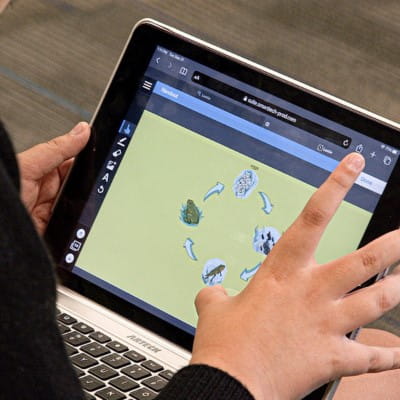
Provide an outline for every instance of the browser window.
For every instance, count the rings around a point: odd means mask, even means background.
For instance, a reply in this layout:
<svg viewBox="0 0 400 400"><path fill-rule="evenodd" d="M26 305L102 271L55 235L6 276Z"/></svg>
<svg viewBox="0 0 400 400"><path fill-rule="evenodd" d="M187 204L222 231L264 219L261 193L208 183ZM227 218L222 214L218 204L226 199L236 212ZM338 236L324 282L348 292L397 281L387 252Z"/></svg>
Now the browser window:
<svg viewBox="0 0 400 400"><path fill-rule="evenodd" d="M205 286L222 284L232 296L242 290L261 266L263 261L302 209L309 198L345 154L355 150L367 155L366 168L342 204L324 235L316 254L317 262L326 262L356 249L382 193L398 155L396 150L348 128L249 86L164 48L158 46L145 74L139 91L134 95L130 108L121 124L118 135L89 201L80 218L77 237L65 254L64 267L74 265L73 272L191 333L196 325L197 318L193 303L195 295Z"/></svg>

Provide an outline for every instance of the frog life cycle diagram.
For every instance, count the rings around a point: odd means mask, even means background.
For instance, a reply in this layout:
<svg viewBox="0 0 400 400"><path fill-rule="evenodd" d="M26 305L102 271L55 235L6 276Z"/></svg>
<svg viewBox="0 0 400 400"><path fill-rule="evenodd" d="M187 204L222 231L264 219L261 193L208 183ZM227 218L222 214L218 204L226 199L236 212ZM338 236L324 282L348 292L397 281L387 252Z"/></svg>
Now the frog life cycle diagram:
<svg viewBox="0 0 400 400"><path fill-rule="evenodd" d="M203 219L207 218L207 205L211 202L218 196L222 201L224 196L234 196L238 202L243 202L251 196L259 195L260 205L259 209L260 215L260 221L266 222L265 216L271 215L274 207L268 194L264 191L259 189L259 178L255 170L251 169L244 169L235 178L230 191L227 188L227 184L223 182L218 182L206 190L203 199L187 198L180 208L179 218L183 225L197 230L202 228L202 223ZM262 255L259 262L256 265L249 268L244 265L237 277L246 282L250 280L261 266L263 258L268 255L281 236L281 234L277 228L264 224L255 226L253 232L249 232L248 246L254 251ZM229 272L230 267L222 258L214 257L207 260L199 269L199 273L204 284L208 286L213 286L218 284L222 284L226 276ZM194 262L199 263L197 253L201 252L202 248L195 248L196 244L192 237L187 237L184 242L183 247L188 258Z"/></svg>
<svg viewBox="0 0 400 400"><path fill-rule="evenodd" d="M291 175L198 134L148 111L144 111L138 126L93 224L78 259L79 267L85 271L193 326L198 322L193 300L201 288L222 283L228 295L236 295L251 281L262 262L300 212L316 188ZM330 224L316 253L317 262L327 262L354 250L370 219L369 212L345 201Z"/></svg>

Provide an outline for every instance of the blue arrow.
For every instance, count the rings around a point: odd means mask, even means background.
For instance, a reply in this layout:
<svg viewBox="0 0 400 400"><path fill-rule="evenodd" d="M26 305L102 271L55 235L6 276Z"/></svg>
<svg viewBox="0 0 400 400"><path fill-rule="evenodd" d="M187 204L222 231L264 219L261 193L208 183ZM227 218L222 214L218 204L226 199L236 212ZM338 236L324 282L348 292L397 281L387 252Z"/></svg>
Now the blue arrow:
<svg viewBox="0 0 400 400"><path fill-rule="evenodd" d="M184 247L189 257L193 260L197 261L197 258L193 252L192 245L193 247L194 242L189 238L187 238L185 242L183 247Z"/></svg>
<svg viewBox="0 0 400 400"><path fill-rule="evenodd" d="M268 196L263 192L259 192L260 195L263 201L264 205L265 206L261 209L267 214L270 214L272 210L273 206L273 204L271 204L271 202Z"/></svg>
<svg viewBox="0 0 400 400"><path fill-rule="evenodd" d="M262 263L260 262L254 267L250 269L244 269L240 275L240 278L245 281L247 281L257 272L260 267Z"/></svg>
<svg viewBox="0 0 400 400"><path fill-rule="evenodd" d="M214 194L218 194L219 195L224 189L225 185L217 181L217 184L208 191L204 197L203 201L205 201L211 196Z"/></svg>

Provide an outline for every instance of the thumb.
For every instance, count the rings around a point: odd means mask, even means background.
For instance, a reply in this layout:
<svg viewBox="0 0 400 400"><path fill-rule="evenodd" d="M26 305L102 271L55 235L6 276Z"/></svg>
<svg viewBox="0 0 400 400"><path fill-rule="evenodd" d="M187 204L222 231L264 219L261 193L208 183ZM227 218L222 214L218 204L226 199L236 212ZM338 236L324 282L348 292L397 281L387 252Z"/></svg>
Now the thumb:
<svg viewBox="0 0 400 400"><path fill-rule="evenodd" d="M195 305L198 316L210 305L223 300L229 296L226 291L220 284L215 286L207 287L202 289L197 295L195 301Z"/></svg>
<svg viewBox="0 0 400 400"><path fill-rule="evenodd" d="M46 143L39 144L19 154L19 163L30 167L25 169L31 176L27 178L39 179L59 166L65 161L74 157L85 147L90 135L90 126L85 122L80 122L69 132L61 136L55 138Z"/></svg>

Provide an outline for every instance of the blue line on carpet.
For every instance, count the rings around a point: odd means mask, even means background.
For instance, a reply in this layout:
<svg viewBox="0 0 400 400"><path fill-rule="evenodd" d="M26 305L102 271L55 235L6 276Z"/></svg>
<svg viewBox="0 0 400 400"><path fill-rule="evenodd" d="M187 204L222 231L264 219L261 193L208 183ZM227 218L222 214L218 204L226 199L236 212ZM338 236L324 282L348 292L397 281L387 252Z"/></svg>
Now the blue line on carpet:
<svg viewBox="0 0 400 400"><path fill-rule="evenodd" d="M92 113L88 111L83 109L77 105L32 81L17 74L13 71L5 67L0 65L0 74L16 82L22 86L38 94L51 100L58 105L72 112L78 114L82 118L86 120L90 120Z"/></svg>

